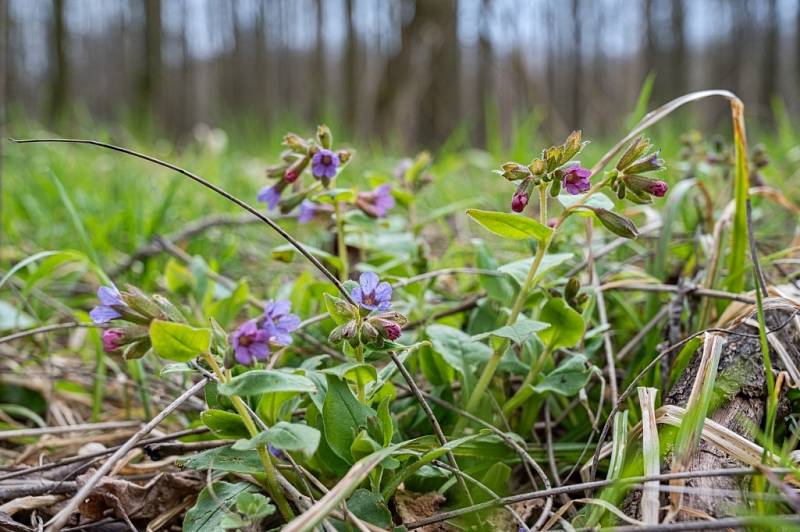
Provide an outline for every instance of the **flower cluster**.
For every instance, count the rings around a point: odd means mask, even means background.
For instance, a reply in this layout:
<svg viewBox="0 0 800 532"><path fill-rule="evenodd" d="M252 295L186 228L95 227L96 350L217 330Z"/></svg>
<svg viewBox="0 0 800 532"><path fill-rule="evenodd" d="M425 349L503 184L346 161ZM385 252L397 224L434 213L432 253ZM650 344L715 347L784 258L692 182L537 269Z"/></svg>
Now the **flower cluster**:
<svg viewBox="0 0 800 532"><path fill-rule="evenodd" d="M104 329L101 335L102 344L105 351L109 353L120 351L126 359L141 358L151 347L147 326L153 319L172 320L178 315L177 309L168 301L159 295L150 297L131 287L128 291L122 292L113 286L102 286L96 291L99 303L88 313L94 324L103 325L115 322L112 327Z"/></svg>
<svg viewBox="0 0 800 532"><path fill-rule="evenodd" d="M660 150L650 151L652 146L650 140L640 135L628 148L609 175L611 188L617 193L618 198L622 199L627 196L630 200L636 203L648 203L652 201L651 196L662 197L666 194L669 185L664 181L643 174L659 171L664 168L664 160L659 158Z"/></svg>
<svg viewBox="0 0 800 532"><path fill-rule="evenodd" d="M272 345L283 346L289 345L292 341L291 333L299 327L300 321L298 317L291 313L291 302L283 300L266 303L262 316L246 321L235 330L230 336L230 342L236 362L245 365L269 359Z"/></svg>
<svg viewBox="0 0 800 532"><path fill-rule="evenodd" d="M320 125L315 139L304 139L293 133L288 133L282 141L286 149L282 154L282 162L267 169L267 177L277 179L275 183L261 189L257 196L258 201L266 203L269 210L273 210L280 205L287 212L300 205L309 193L310 189L302 190L300 179L305 170L310 167L313 178L325 188L328 188L342 166L349 161L351 154L348 150L332 151L332 135L328 126ZM282 199L283 192L297 182L294 196Z"/></svg>
<svg viewBox="0 0 800 532"><path fill-rule="evenodd" d="M360 275L358 284L351 289L350 295L353 301L359 306L361 310L340 299L329 298L334 301L332 314L344 323L335 328L331 333L329 339L333 342L338 342L344 340L354 344L358 343L382 346L385 340L394 341L400 337L403 326L407 323L407 319L402 314L390 310L392 306L392 288L390 284L381 280L374 272L365 272Z"/></svg>
<svg viewBox="0 0 800 532"><path fill-rule="evenodd" d="M587 143L581 141L581 131L573 131L563 145L550 147L544 150L540 158L536 158L527 166L513 161L504 164L498 173L510 181L520 181L512 197L511 207L514 212L522 212L528 204L532 191L536 187L549 185L550 196L557 196L563 188L569 195L576 195L588 191L591 186L590 180L591 171L582 167L572 160L583 148Z"/></svg>

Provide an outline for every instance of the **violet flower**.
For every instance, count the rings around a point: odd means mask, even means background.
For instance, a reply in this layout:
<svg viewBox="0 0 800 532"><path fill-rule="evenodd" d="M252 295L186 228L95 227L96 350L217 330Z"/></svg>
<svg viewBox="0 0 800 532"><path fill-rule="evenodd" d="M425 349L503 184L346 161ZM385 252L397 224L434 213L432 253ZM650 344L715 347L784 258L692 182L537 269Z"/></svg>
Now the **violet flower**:
<svg viewBox="0 0 800 532"><path fill-rule="evenodd" d="M305 199L301 203L299 207L298 220L299 223L303 224L307 223L312 220L316 213L317 209L317 204L309 200Z"/></svg>
<svg viewBox="0 0 800 532"><path fill-rule="evenodd" d="M268 210L273 210L278 204L280 200L281 194L283 189L277 185L269 187L265 187L258 192L257 199L258 201L267 203Z"/></svg>
<svg viewBox="0 0 800 532"><path fill-rule="evenodd" d="M100 302L100 305L94 307L89 313L90 317L95 324L102 324L121 317L121 314L113 307L123 307L127 305L121 299L121 295L117 288L113 286L101 286L97 291L97 295Z"/></svg>
<svg viewBox="0 0 800 532"><path fill-rule="evenodd" d="M351 296L355 302L364 308L370 310L378 310L383 311L391 308L392 286L386 282L379 282L379 278L374 272L363 272L359 278L359 286L353 288L351 292Z"/></svg>
<svg viewBox="0 0 800 532"><path fill-rule="evenodd" d="M340 158L335 152L321 147L312 157L311 162L313 175L318 178L332 178L335 176L340 163Z"/></svg>
<svg viewBox="0 0 800 532"><path fill-rule="evenodd" d="M386 216L388 210L395 206L395 200L391 193L392 185L384 184L369 192L363 192L358 194L356 201L357 206L370 216L378 218Z"/></svg>
<svg viewBox="0 0 800 532"><path fill-rule="evenodd" d="M269 356L270 352L269 343L269 334L266 330L259 328L256 320L248 320L231 334L231 342L237 362L244 365L248 365L258 360L266 360Z"/></svg>
<svg viewBox="0 0 800 532"><path fill-rule="evenodd" d="M292 338L290 333L298 328L300 324L300 318L294 314L290 313L291 307L291 302L287 300L279 300L272 302L268 302L264 309L262 329L267 333L269 341L281 345L288 345L292 343Z"/></svg>
<svg viewBox="0 0 800 532"><path fill-rule="evenodd" d="M591 171L580 166L579 164L575 163L566 168L563 176L562 185L570 195L577 195L585 192L589 190L591 186L590 179Z"/></svg>

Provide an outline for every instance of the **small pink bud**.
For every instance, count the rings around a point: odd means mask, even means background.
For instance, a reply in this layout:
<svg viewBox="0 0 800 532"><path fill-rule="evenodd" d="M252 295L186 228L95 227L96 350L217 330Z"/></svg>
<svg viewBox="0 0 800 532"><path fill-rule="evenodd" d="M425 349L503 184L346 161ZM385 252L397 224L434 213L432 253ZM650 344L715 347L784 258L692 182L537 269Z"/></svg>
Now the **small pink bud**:
<svg viewBox="0 0 800 532"><path fill-rule="evenodd" d="M294 168L290 168L284 173L284 178L288 183L292 183L296 181L297 180L299 176L299 172Z"/></svg>
<svg viewBox="0 0 800 532"><path fill-rule="evenodd" d="M515 193L512 198L511 207L514 212L522 212L526 206L528 202L529 198L526 193Z"/></svg>
<svg viewBox="0 0 800 532"><path fill-rule="evenodd" d="M114 328L106 329L102 332L102 341L104 352L111 353L118 350L121 346L121 342L124 336L124 334L122 330Z"/></svg>
<svg viewBox="0 0 800 532"><path fill-rule="evenodd" d="M657 180L650 184L650 193L655 196L660 197L664 196L668 190L668 185L665 181L661 180Z"/></svg>
<svg viewBox="0 0 800 532"><path fill-rule="evenodd" d="M386 322L384 325L384 330L387 338L393 341L400 337L401 333L401 328L397 323L391 322Z"/></svg>

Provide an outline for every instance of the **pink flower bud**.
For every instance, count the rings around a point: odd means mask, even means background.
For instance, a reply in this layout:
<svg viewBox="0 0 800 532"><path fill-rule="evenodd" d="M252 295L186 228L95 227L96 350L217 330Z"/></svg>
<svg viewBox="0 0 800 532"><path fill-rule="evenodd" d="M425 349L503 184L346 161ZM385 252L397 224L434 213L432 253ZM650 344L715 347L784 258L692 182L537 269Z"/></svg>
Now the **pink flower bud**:
<svg viewBox="0 0 800 532"><path fill-rule="evenodd" d="M295 168L291 167L286 171L284 175L284 179L288 182L291 183L295 182L298 178L299 177L299 173Z"/></svg>
<svg viewBox="0 0 800 532"><path fill-rule="evenodd" d="M514 194L512 198L511 207L514 212L522 212L526 206L528 202L529 198L528 194L519 192Z"/></svg>
<svg viewBox="0 0 800 532"><path fill-rule="evenodd" d="M668 185L665 181L661 180L656 180L650 184L650 193L655 196L660 197L664 196L668 190Z"/></svg>
<svg viewBox="0 0 800 532"><path fill-rule="evenodd" d="M121 329L112 328L108 329L105 329L102 334L102 344L105 352L110 353L117 351L121 347L124 334Z"/></svg>
<svg viewBox="0 0 800 532"><path fill-rule="evenodd" d="M384 325L384 329L386 337L390 340L395 340L400 337L401 333L401 327L396 323L387 321Z"/></svg>

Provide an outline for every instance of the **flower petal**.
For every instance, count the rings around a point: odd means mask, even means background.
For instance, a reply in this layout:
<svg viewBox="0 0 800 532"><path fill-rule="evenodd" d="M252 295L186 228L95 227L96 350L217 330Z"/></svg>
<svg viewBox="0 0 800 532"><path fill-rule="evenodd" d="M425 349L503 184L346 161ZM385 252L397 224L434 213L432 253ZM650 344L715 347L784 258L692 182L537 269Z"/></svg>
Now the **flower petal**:
<svg viewBox="0 0 800 532"><path fill-rule="evenodd" d="M392 289L391 285L387 282L382 282L377 285L375 292L375 297L377 301L390 301L392 296Z"/></svg>
<svg viewBox="0 0 800 532"><path fill-rule="evenodd" d="M352 289L350 294L353 300L357 303L363 305L363 294L362 290L360 286L357 286Z"/></svg>
<svg viewBox="0 0 800 532"><path fill-rule="evenodd" d="M97 295L102 305L106 306L119 305L124 305L120 298L120 292L114 287L105 286L101 286L97 291Z"/></svg>
<svg viewBox="0 0 800 532"><path fill-rule="evenodd" d="M362 273L359 278L359 283L364 294L372 294L375 290L379 282L379 276L373 272L368 271Z"/></svg>
<svg viewBox="0 0 800 532"><path fill-rule="evenodd" d="M235 357L237 361L241 364L245 365L249 365L252 360L249 349L245 347L240 347L235 349Z"/></svg>
<svg viewBox="0 0 800 532"><path fill-rule="evenodd" d="M100 305L95 307L90 311L89 315L92 320L95 324L102 324L121 317L121 315L115 310L109 306Z"/></svg>

